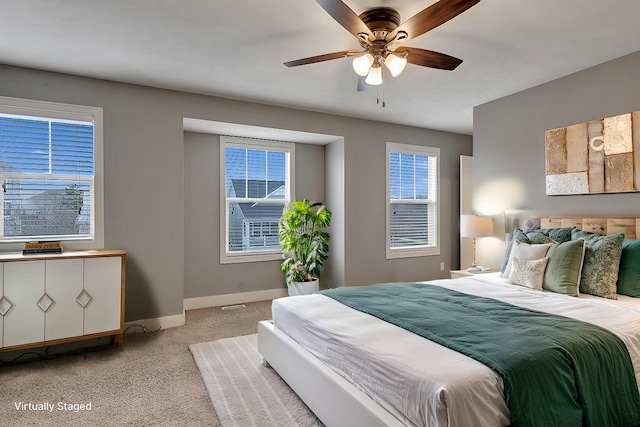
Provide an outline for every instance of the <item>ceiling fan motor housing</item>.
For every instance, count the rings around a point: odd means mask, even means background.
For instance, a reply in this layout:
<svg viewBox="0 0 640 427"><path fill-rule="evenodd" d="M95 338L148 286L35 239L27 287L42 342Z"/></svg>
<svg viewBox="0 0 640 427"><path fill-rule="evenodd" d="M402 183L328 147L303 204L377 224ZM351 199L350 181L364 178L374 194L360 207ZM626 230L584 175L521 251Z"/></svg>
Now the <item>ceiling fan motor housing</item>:
<svg viewBox="0 0 640 427"><path fill-rule="evenodd" d="M400 24L400 14L395 9L387 7L370 8L358 16L374 34L374 40L383 40L386 38L387 34L396 29Z"/></svg>
<svg viewBox="0 0 640 427"><path fill-rule="evenodd" d="M372 32L372 38L362 34L361 38L368 38L368 43L365 41L361 42L361 45L376 58L384 58L388 52L389 41L387 41L387 36L400 25L400 15L395 9L387 7L378 7L374 8L370 8L358 16Z"/></svg>

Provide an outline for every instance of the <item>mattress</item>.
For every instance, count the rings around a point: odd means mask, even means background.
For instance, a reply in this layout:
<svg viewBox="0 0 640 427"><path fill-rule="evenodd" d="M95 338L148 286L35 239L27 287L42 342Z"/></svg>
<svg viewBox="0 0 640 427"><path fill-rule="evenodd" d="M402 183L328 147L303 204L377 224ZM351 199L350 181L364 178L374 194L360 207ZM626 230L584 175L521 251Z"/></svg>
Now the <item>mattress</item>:
<svg viewBox="0 0 640 427"><path fill-rule="evenodd" d="M502 380L494 371L477 361L405 330L358 311L349 308L326 296L316 294L275 299L272 306L274 326L285 333L407 425L464 427L469 426L498 426L509 425L509 411L504 399ZM640 299L622 296L617 301L586 295L577 298L545 291L536 291L508 284L497 272L456 279L425 282L462 292L491 298L531 309L565 316L592 323L605 328L617 335L629 349L637 380L640 385Z"/></svg>

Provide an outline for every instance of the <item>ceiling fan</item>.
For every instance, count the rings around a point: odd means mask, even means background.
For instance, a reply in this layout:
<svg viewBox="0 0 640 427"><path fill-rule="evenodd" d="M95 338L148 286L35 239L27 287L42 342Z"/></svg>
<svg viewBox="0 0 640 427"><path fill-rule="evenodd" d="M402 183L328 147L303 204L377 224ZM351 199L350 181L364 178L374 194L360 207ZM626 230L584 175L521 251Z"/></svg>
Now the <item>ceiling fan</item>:
<svg viewBox="0 0 640 427"><path fill-rule="evenodd" d="M336 52L285 62L285 66L292 67L348 57L354 57L353 64L354 71L360 76L366 76L366 83L372 85L382 84L382 63L386 66L394 77L402 72L407 63L427 67L448 70L453 70L463 62L459 59L445 54L423 49L405 46L392 47L405 43L433 29L455 17L481 1L479 0L440 0L415 15L401 24L399 12L389 7L378 7L369 9L358 15L340 0L317 0L321 7L356 38L363 50L349 50Z"/></svg>

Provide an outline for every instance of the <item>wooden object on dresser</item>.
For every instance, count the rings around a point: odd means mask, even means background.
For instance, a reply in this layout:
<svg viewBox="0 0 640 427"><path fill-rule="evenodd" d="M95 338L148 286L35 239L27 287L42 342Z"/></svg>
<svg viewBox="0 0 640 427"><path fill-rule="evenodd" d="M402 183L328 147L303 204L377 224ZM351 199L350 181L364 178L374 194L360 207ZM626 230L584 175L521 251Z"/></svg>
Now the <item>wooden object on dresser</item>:
<svg viewBox="0 0 640 427"><path fill-rule="evenodd" d="M491 272L491 270L477 271L471 271L464 269L466 270L452 270L450 271L450 275L451 279L464 277L468 277L486 273Z"/></svg>
<svg viewBox="0 0 640 427"><path fill-rule="evenodd" d="M109 336L114 344L122 346L124 327L125 264L125 250L101 250L70 252L59 254L39 254L35 255L5 254L0 255L0 351L12 351Z"/></svg>

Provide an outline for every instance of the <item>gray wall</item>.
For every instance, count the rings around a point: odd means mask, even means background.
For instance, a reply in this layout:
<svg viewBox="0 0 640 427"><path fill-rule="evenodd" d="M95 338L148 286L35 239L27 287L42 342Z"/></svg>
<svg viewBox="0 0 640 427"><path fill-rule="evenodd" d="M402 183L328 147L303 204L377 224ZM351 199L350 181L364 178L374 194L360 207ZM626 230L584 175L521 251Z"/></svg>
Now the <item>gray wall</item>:
<svg viewBox="0 0 640 427"><path fill-rule="evenodd" d="M184 298L191 298L254 291L284 287L284 277L279 267L281 261L270 261L235 264L220 264L220 174L220 137L216 135L184 132L184 154L185 186L184 197L185 215ZM315 201L324 201L324 145L296 144L295 153L295 199L305 198Z"/></svg>
<svg viewBox="0 0 640 427"><path fill-rule="evenodd" d="M471 153L471 136L461 135L251 103L0 65L0 95L39 100L96 106L104 108L105 218L105 247L127 249L126 321L182 314L186 289L195 296L215 295L273 288L278 264L258 263L251 275L269 280L250 284L239 277L235 268L217 270L222 276L209 279L195 272L192 261L185 262L185 241L192 230L189 216L185 215L187 203L193 203L193 197L185 198L185 184L194 171L185 167L189 162L207 159L193 159L194 152L185 152L183 117L342 136L345 140L325 150L325 182L324 195L327 201L343 205L329 208L338 216L333 228L335 251L343 259L331 264L329 279L334 286L445 277L447 273L439 271L439 263L457 266L459 249L457 240L459 177L459 155ZM394 260L385 260L385 141L433 146L441 148L441 256ZM213 186L219 166L211 152L212 169L201 171ZM201 231L214 238L220 225L212 217L211 228ZM311 197L322 196L321 190L315 189ZM212 199L218 198L217 187L212 189ZM209 257L210 263L219 263L214 254ZM196 274L198 283L184 283L195 279L191 274Z"/></svg>
<svg viewBox="0 0 640 427"><path fill-rule="evenodd" d="M471 154L466 144L470 137L406 127L400 127L371 122L369 126L361 126L352 138L345 138L345 184L346 216L345 283L349 285L359 285L398 280L415 281L438 277L448 277L448 271L452 266L457 269L459 260L459 155ZM385 221L386 141L401 143L440 147L440 233L440 256L386 260ZM440 271L440 262L444 262L446 271Z"/></svg>
<svg viewBox="0 0 640 427"><path fill-rule="evenodd" d="M640 204L640 193L560 196L545 196L545 131L574 124L640 110L640 52L632 54L492 102L474 108L474 209L480 213L494 216L496 234L500 236L504 234L502 217L504 210L525 210L540 212L581 215L588 214L607 216L637 215ZM496 267L501 257L502 241L489 238L478 241L479 263Z"/></svg>
<svg viewBox="0 0 640 427"><path fill-rule="evenodd" d="M330 256L325 263L322 274L322 287L336 287L345 284L346 257L345 250L346 241L345 216L346 205L345 194L344 140L340 139L325 146L325 170L326 188L332 190L326 193L326 204L331 207L332 220L329 232L331 237L330 250Z"/></svg>

